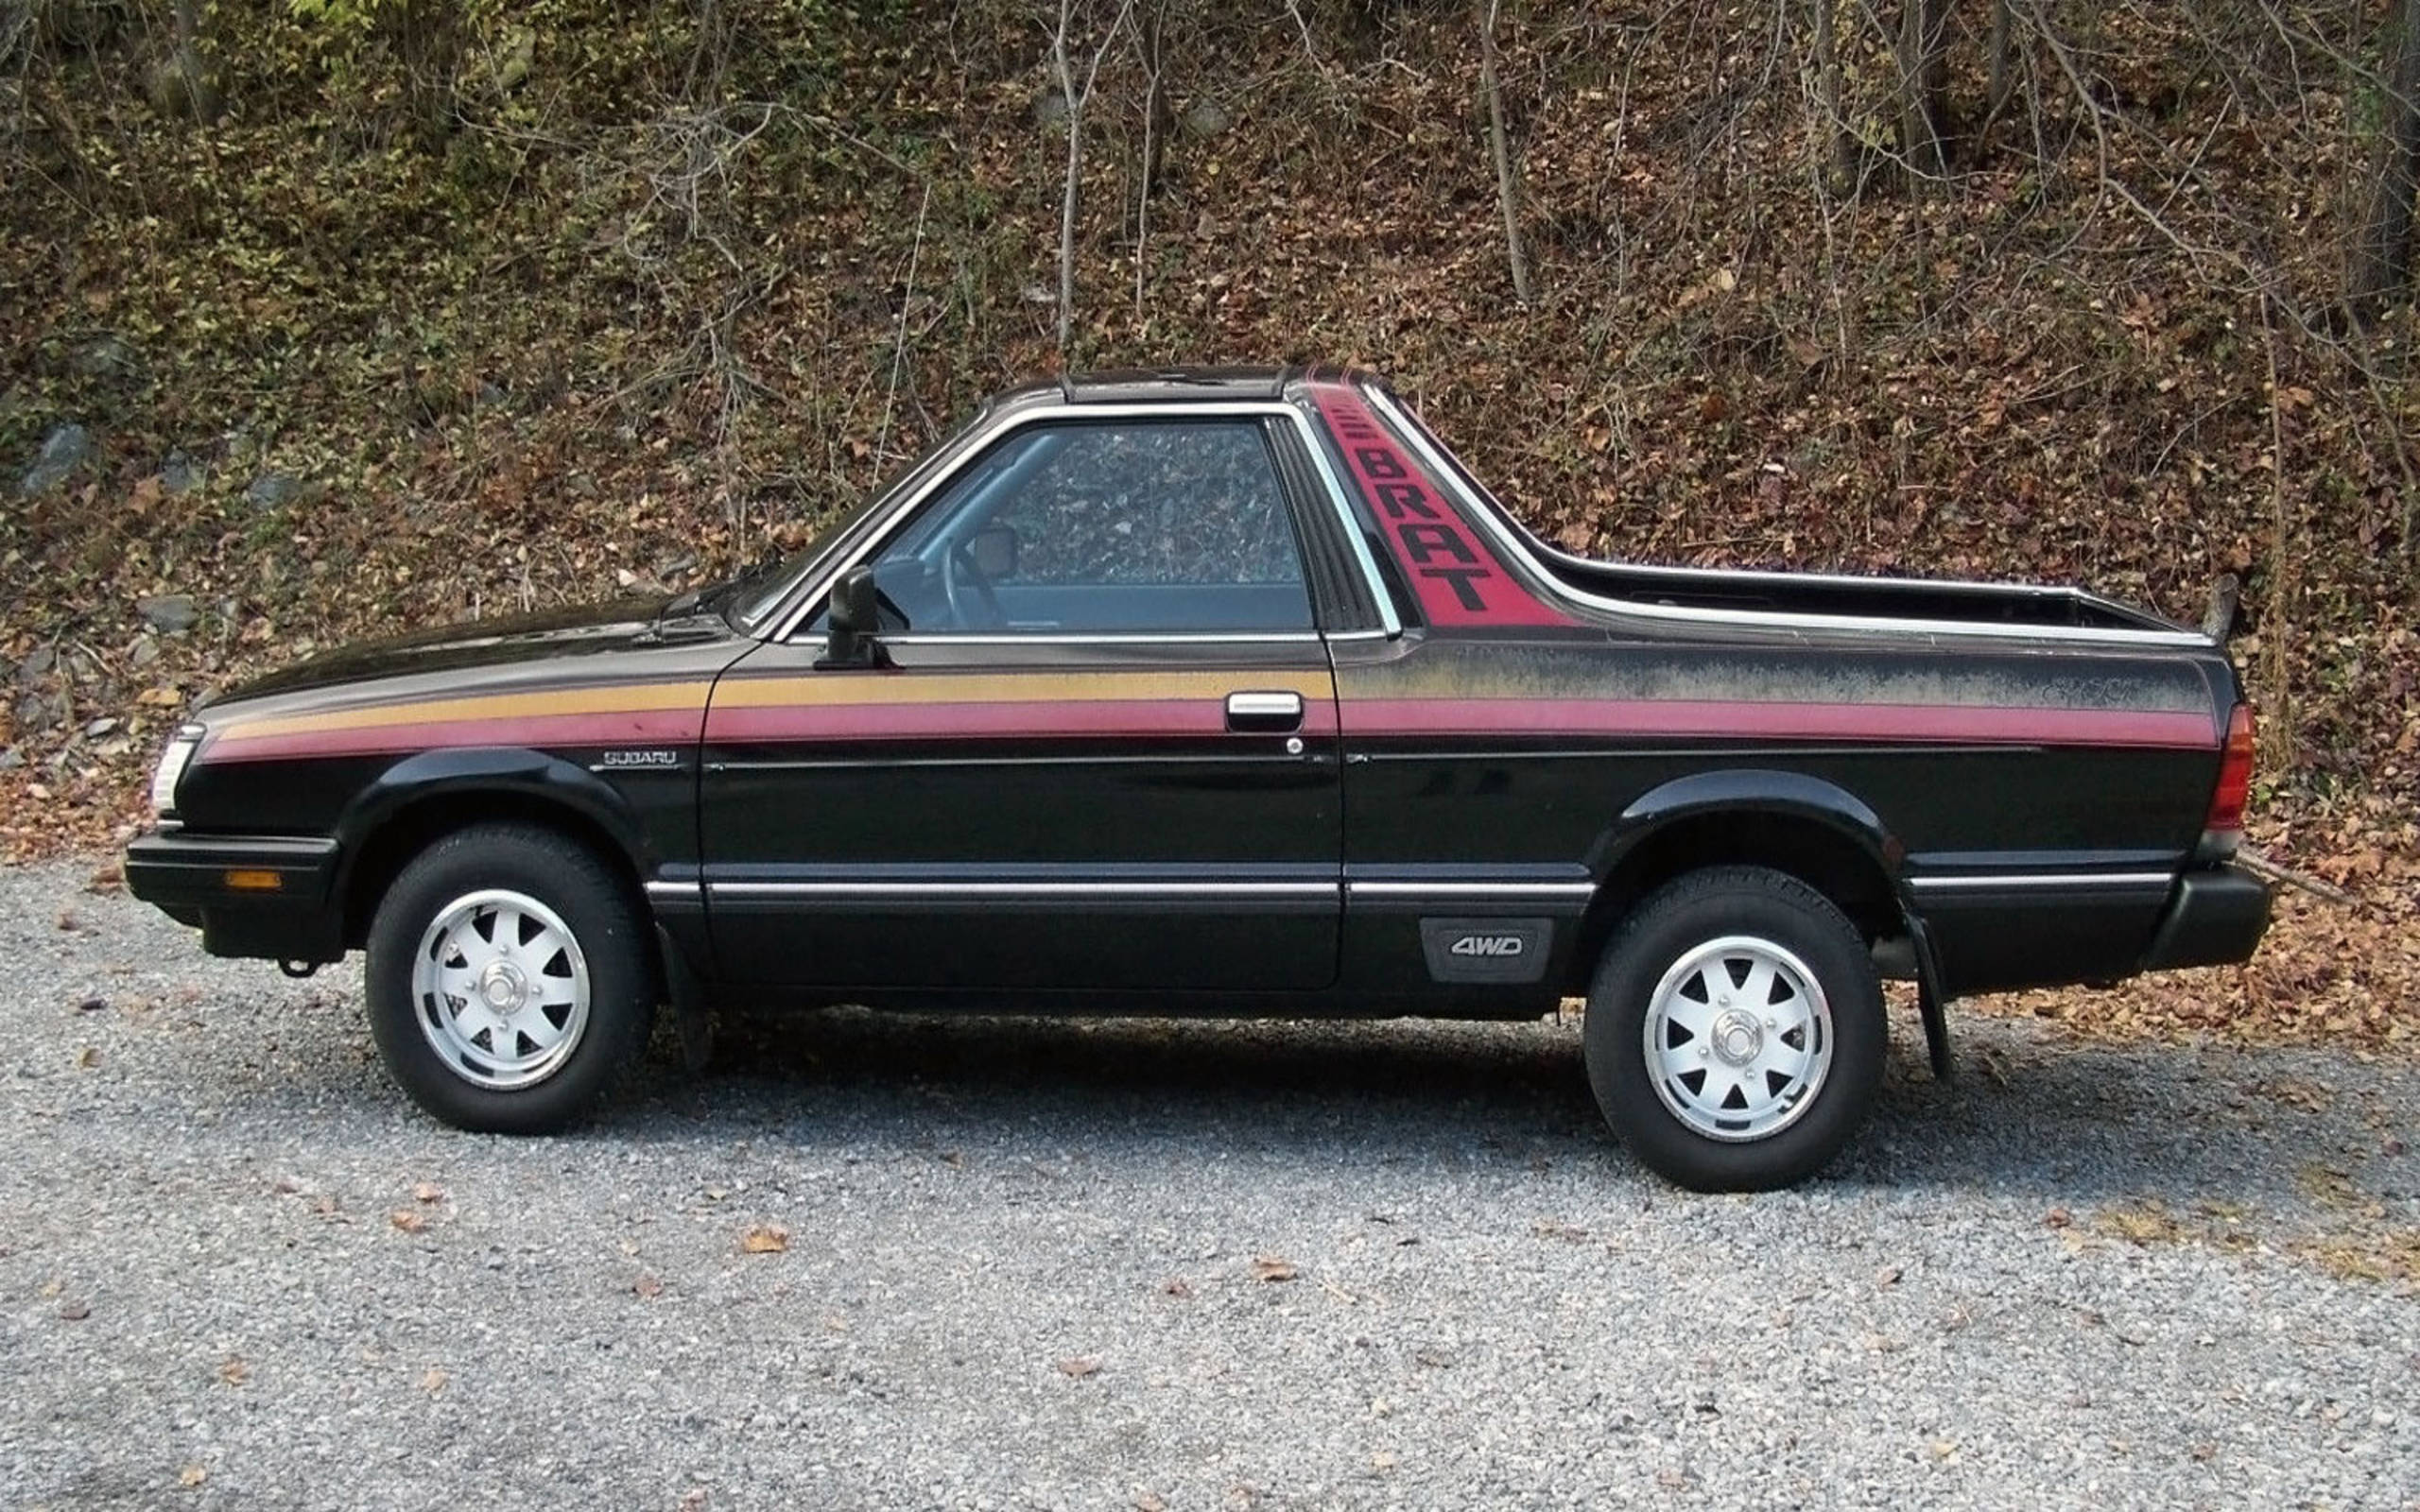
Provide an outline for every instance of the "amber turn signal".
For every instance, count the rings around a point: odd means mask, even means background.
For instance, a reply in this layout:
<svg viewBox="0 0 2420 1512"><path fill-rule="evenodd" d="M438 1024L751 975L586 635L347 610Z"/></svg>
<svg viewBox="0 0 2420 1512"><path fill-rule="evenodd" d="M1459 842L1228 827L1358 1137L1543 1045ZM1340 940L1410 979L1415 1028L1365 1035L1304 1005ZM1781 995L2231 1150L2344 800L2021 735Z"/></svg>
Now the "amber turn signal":
<svg viewBox="0 0 2420 1512"><path fill-rule="evenodd" d="M283 878L281 872L266 869L230 869L223 873L222 880L224 885L231 890L249 891L274 891L282 889Z"/></svg>

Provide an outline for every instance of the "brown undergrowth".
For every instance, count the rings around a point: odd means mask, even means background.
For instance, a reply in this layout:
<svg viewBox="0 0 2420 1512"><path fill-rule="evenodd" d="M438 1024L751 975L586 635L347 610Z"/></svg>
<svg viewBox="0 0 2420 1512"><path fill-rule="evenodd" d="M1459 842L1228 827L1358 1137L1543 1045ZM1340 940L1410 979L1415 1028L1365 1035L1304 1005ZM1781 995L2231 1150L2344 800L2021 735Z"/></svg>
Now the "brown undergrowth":
<svg viewBox="0 0 2420 1512"><path fill-rule="evenodd" d="M2009 1004L2094 1032L2408 1043L2420 983L2419 683L2403 310L2358 338L2332 311L2370 66L2278 8L2197 8L2190 38L2160 8L2051 6L1999 112L1963 43L1948 85L1963 127L1945 178L1899 183L1852 36L1839 119L1821 117L1800 9L1505 7L1500 62L1534 292L1512 299L1466 6L1159 7L1161 80L1139 47L1112 43L1088 107L1071 352L1055 350L1064 138L1038 8L687 7L537 0L477 8L432 95L425 51L335 38L276 3L206 8L226 113L205 127L165 112L143 83L164 43L125 7L11 60L0 250L0 847L18 858L112 844L137 820L143 774L180 711L211 690L340 640L646 587L683 588L804 538L989 390L1038 370L1180 361L1349 361L1386 370L1533 525L1573 548L1638 559L2080 581L2190 620L2221 573L2243 580L2241 660L2269 720L2254 836L2278 861L2343 887L2351 905L2289 892L2271 946L2250 967ZM56 487L20 498L17 475L67 421L86 427L92 450Z"/></svg>

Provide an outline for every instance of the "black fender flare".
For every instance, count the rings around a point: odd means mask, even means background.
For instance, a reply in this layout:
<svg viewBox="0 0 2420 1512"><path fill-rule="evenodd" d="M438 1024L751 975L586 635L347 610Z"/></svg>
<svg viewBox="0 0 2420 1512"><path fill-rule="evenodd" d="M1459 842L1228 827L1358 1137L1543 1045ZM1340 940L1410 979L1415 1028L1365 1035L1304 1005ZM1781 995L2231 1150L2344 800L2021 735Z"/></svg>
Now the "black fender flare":
<svg viewBox="0 0 2420 1512"><path fill-rule="evenodd" d="M1708 814L1758 812L1811 820L1834 831L1864 851L1888 879L1905 912L1906 896L1898 876L1905 850L1872 807L1837 783L1803 773L1763 768L1729 768L1693 773L1666 782L1634 799L1598 840L1589 856L1591 874L1602 880L1640 843L1673 823Z"/></svg>
<svg viewBox="0 0 2420 1512"><path fill-rule="evenodd" d="M639 880L650 875L654 859L637 817L622 795L595 773L561 757L527 747L453 747L416 753L389 766L354 797L338 817L334 832L340 847L336 896L347 896L354 881L353 870L372 837L407 809L429 800L449 798L513 797L570 811L609 836Z"/></svg>
<svg viewBox="0 0 2420 1512"><path fill-rule="evenodd" d="M1765 768L1729 768L1693 773L1666 782L1634 799L1599 837L1588 857L1590 874L1601 884L1646 840L1675 823L1716 813L1782 815L1819 824L1858 848L1877 868L1887 883L1910 940L1930 1061L1937 1075L1947 1079L1950 1058L1940 971L1927 928L1901 876L1906 850L1871 805L1837 783L1805 773Z"/></svg>

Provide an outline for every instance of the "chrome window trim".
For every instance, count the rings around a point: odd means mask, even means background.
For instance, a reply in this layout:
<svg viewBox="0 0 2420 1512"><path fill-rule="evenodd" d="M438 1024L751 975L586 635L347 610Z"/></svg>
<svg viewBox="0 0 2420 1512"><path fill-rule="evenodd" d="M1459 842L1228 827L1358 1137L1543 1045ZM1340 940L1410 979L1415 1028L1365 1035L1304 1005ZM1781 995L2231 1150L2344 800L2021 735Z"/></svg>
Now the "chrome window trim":
<svg viewBox="0 0 2420 1512"><path fill-rule="evenodd" d="M1320 440L1317 424L1300 406L1289 404L1284 405L1326 489L1331 504L1367 584L1381 619L1379 635L1388 640L1400 639L1404 626L1391 592L1381 576L1362 528L1356 518L1340 480ZM1371 632L1347 632L1357 637Z"/></svg>
<svg viewBox="0 0 2420 1512"><path fill-rule="evenodd" d="M1511 516L1474 495L1459 470L1442 455L1427 436L1382 388L1365 380L1359 388L1500 548L1521 563L1552 593L1609 614L1638 619L1723 624L1754 628L1838 633L1943 636L1968 639L2051 641L2125 646L2179 646L2210 649L2218 644L2199 631L2122 629L2054 626L1986 626L1927 619L1691 608L1646 604L1592 593L1559 579L1540 558L1539 552L1584 566L1587 559L1561 552L1508 524ZM1871 586L1873 580L1843 575L1775 573L1724 573L1720 575L1783 582L1808 581ZM2036 586L1943 581L1927 586L2019 591L2048 597L2067 591ZM1623 568L1694 576L1688 568L1634 569L1623 563Z"/></svg>
<svg viewBox="0 0 2420 1512"><path fill-rule="evenodd" d="M1063 404L1005 411L960 439L959 455L891 508L890 517L809 587L786 612L766 616L771 627L761 639L788 643L842 575L880 550L938 491L949 486L971 462L1005 436L1028 426L1071 420L1181 420L1205 418L1278 418L1291 422L1302 436L1347 533L1390 637L1401 634L1401 624L1369 551L1353 521L1341 486L1321 447L1309 417L1285 400L1251 401L1189 401L1181 403ZM1131 632L1134 641L1166 641L1201 638L1205 632ZM1010 636L993 638L990 644L1046 644L1042 637ZM971 637L936 634L925 638L934 643L980 644ZM1103 637L1068 637L1070 643L1107 644ZM1304 562L1304 588L1310 593L1308 563ZM1233 641L1242 636L1214 635L1214 639ZM883 637L886 642L904 641L904 637ZM796 594L806 580L789 590ZM1301 638L1317 640L1315 631Z"/></svg>

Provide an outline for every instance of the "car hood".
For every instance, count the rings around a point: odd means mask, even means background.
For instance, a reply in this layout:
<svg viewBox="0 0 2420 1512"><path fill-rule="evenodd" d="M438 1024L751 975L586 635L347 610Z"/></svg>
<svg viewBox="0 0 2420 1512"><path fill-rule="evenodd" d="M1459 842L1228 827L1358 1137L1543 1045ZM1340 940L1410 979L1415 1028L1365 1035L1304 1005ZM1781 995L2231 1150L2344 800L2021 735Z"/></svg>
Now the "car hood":
<svg viewBox="0 0 2420 1512"><path fill-rule="evenodd" d="M658 594L485 620L340 647L240 685L203 706L211 711L265 701L284 703L364 683L462 674L465 682L487 681L482 673L540 671L558 666L568 681L605 668L589 664L593 660L650 647L735 640L735 634L719 615L666 611L686 606L669 595Z"/></svg>

